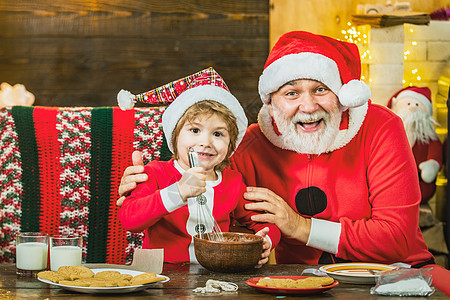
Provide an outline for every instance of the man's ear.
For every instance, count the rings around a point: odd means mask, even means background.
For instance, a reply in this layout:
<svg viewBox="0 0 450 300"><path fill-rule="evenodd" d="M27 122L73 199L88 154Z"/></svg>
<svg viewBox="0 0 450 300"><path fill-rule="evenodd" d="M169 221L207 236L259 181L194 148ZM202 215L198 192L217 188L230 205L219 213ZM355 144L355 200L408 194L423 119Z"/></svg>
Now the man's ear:
<svg viewBox="0 0 450 300"><path fill-rule="evenodd" d="M273 99L269 98L268 104L265 105L267 105L269 109L268 108L268 113L273 120L273 109L272 100Z"/></svg>

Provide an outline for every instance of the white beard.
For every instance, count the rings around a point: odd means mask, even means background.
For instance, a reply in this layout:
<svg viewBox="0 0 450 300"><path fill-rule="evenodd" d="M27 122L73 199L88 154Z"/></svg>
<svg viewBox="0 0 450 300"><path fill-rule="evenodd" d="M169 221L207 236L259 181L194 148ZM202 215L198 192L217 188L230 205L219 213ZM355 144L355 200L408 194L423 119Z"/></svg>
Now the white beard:
<svg viewBox="0 0 450 300"><path fill-rule="evenodd" d="M430 140L434 140L439 139L435 129L434 125L438 123L427 113L422 111L411 112L406 109L403 110L394 112L399 116L400 116L403 121L408 140L411 147L413 147L416 142L418 142L426 144L430 142Z"/></svg>
<svg viewBox="0 0 450 300"><path fill-rule="evenodd" d="M285 149L289 149L298 153L312 154L316 154L318 155L329 151L329 149L337 137L341 120L342 112L338 106L328 113L323 111L310 114L298 113L288 120L283 113L272 103L273 111L273 117L278 129L281 134L281 139ZM322 119L324 126L318 131L307 133L297 130L297 122L312 122Z"/></svg>

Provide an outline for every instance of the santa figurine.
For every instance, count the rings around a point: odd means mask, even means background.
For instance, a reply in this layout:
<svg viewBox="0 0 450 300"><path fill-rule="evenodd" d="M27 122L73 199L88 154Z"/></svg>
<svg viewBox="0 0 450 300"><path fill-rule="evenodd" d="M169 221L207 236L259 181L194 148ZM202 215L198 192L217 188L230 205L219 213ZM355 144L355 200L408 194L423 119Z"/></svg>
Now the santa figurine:
<svg viewBox="0 0 450 300"><path fill-rule="evenodd" d="M431 99L431 90L427 87L410 86L400 90L392 96L387 105L390 109L400 117L403 121L408 140L413 152L415 158L419 176L422 199L421 203L427 203L429 199L433 196L436 190L436 185L435 183L437 175L443 163L443 148L434 126L437 122L432 118L433 110Z"/></svg>

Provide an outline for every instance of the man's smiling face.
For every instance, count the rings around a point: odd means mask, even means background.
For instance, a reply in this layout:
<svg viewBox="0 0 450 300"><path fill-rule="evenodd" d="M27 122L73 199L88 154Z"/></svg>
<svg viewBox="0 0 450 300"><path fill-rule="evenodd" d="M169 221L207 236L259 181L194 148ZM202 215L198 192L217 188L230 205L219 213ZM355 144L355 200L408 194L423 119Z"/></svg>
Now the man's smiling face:
<svg viewBox="0 0 450 300"><path fill-rule="evenodd" d="M271 95L271 102L269 105L272 111L272 115L283 138L286 148L300 153L315 154L319 154L325 152L334 140L338 132L341 119L342 109L337 96L325 85L318 81L306 79L299 79L287 83Z"/></svg>

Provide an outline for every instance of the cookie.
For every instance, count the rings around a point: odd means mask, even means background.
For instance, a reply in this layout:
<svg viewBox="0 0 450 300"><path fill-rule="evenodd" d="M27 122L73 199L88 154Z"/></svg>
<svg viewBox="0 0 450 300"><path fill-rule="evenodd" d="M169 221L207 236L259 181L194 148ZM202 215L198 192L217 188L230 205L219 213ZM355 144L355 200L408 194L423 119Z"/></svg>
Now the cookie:
<svg viewBox="0 0 450 300"><path fill-rule="evenodd" d="M122 274L118 271L102 271L100 272L99 272L94 275L94 278L102 278L106 280L117 280L115 281L122 280L130 280L134 277L132 275L126 274Z"/></svg>
<svg viewBox="0 0 450 300"><path fill-rule="evenodd" d="M64 281L60 281L59 284L71 286L85 287L89 287L90 286L89 283L85 282L81 280L73 280L75 281L69 280L62 280Z"/></svg>
<svg viewBox="0 0 450 300"><path fill-rule="evenodd" d="M58 272L50 271L41 271L43 272L39 272L37 275L40 279L47 280L51 281L55 283L59 283L59 281L64 280L64 277L57 273Z"/></svg>
<svg viewBox="0 0 450 300"><path fill-rule="evenodd" d="M59 266L57 273L64 277L67 280L73 280L93 277L95 275L93 271L86 267L82 266L61 266L60 268Z"/></svg>
<svg viewBox="0 0 450 300"><path fill-rule="evenodd" d="M164 280L166 278L162 277L157 277L156 274L152 273L144 273L133 277L130 282L131 285L141 285L155 282Z"/></svg>
<svg viewBox="0 0 450 300"><path fill-rule="evenodd" d="M308 277L304 279L303 278L303 282L308 283L306 282L311 282L316 284L320 284L322 286L330 285L330 284L334 283L334 279L330 277Z"/></svg>
<svg viewBox="0 0 450 300"><path fill-rule="evenodd" d="M334 279L330 277L308 277L296 280L288 278L260 278L256 285L268 287L287 288L316 288L332 284L334 281Z"/></svg>

